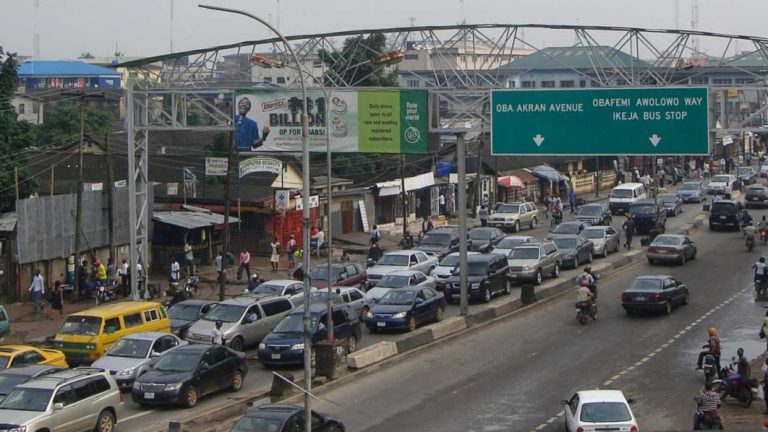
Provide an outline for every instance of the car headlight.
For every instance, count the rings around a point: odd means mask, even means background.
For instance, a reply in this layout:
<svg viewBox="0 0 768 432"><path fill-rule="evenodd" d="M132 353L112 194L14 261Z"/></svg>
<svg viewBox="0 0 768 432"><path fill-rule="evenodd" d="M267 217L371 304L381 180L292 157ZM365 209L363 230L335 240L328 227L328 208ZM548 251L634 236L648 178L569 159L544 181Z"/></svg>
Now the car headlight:
<svg viewBox="0 0 768 432"><path fill-rule="evenodd" d="M481 283L472 283L470 286L471 289L479 289L481 285Z"/></svg>
<svg viewBox="0 0 768 432"><path fill-rule="evenodd" d="M166 384L164 390L167 391L175 391L180 389L183 385L183 383L174 383L170 384Z"/></svg>
<svg viewBox="0 0 768 432"><path fill-rule="evenodd" d="M304 350L304 345L303 343L299 343L291 346L291 350L294 351L299 351Z"/></svg>
<svg viewBox="0 0 768 432"><path fill-rule="evenodd" d="M259 350L263 350L266 349L266 344L262 342L260 344L259 342L258 348Z"/></svg>
<svg viewBox="0 0 768 432"><path fill-rule="evenodd" d="M136 380L133 384L132 388L135 390L140 390L140 383L137 381Z"/></svg>
<svg viewBox="0 0 768 432"><path fill-rule="evenodd" d="M64 343L59 341L55 341L54 344L54 348L62 348L64 347Z"/></svg>
<svg viewBox="0 0 768 432"><path fill-rule="evenodd" d="M96 349L96 345L92 344L86 344L85 346L87 350L94 350Z"/></svg>
<svg viewBox="0 0 768 432"><path fill-rule="evenodd" d="M373 318L373 313L371 311L367 311L369 312L366 312L366 318L371 319Z"/></svg>
<svg viewBox="0 0 768 432"><path fill-rule="evenodd" d="M524 271L528 271L532 270L533 267L529 265L525 265L523 268Z"/></svg>
<svg viewBox="0 0 768 432"><path fill-rule="evenodd" d="M406 317L407 313L408 312L400 312L393 315L392 314L392 318L397 319L402 319Z"/></svg>
<svg viewBox="0 0 768 432"><path fill-rule="evenodd" d="M131 376L135 373L137 366L132 366L134 367L130 367L123 370L118 373L119 376Z"/></svg>

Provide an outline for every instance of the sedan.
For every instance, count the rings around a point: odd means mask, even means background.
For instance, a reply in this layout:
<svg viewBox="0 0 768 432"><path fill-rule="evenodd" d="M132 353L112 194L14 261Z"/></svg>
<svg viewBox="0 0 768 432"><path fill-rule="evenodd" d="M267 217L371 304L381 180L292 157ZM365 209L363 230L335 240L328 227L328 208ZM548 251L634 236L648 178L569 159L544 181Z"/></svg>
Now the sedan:
<svg viewBox="0 0 768 432"><path fill-rule="evenodd" d="M367 291L366 295L371 301L375 303L389 291L394 288L428 287L434 289L436 288L436 283L434 278L430 277L419 271L411 270L399 270L384 275L374 288Z"/></svg>
<svg viewBox="0 0 768 432"><path fill-rule="evenodd" d="M52 365L67 368L68 366L63 352L58 350L48 349L41 349L33 346L23 345L2 345L0 348L0 369L26 366L36 364Z"/></svg>
<svg viewBox="0 0 768 432"><path fill-rule="evenodd" d="M331 284L334 286L358 286L365 283L367 277L366 266L358 262L347 262L343 263L333 263L331 266ZM328 264L319 264L310 271L309 275L312 286L319 288L324 288L328 286Z"/></svg>
<svg viewBox="0 0 768 432"><path fill-rule="evenodd" d="M171 334L155 332L143 332L131 334L120 339L99 359L92 366L110 371L121 389L130 389L136 378L146 372L154 361L163 353L180 346L186 345L189 343Z"/></svg>
<svg viewBox="0 0 768 432"><path fill-rule="evenodd" d="M512 235L504 237L493 249L492 252L497 254L508 255L511 251L515 247L525 243L533 243L537 241L535 237L529 236Z"/></svg>
<svg viewBox="0 0 768 432"><path fill-rule="evenodd" d="M552 239L560 253L562 267L569 266L573 268L578 268L581 263L591 263L594 255L594 245L590 240L578 235L570 235L566 236L560 236Z"/></svg>
<svg viewBox="0 0 768 432"><path fill-rule="evenodd" d="M229 432L291 432L304 430L304 408L299 406L269 404L257 406L248 410ZM332 416L328 416L312 411L312 432L345 432L345 426L341 420Z"/></svg>
<svg viewBox="0 0 768 432"><path fill-rule="evenodd" d="M282 296L288 298L294 306L300 306L303 300L304 290L303 281L291 280L269 280L258 285L254 290L247 294L253 297L270 296ZM311 291L313 291L317 288L311 287Z"/></svg>
<svg viewBox="0 0 768 432"><path fill-rule="evenodd" d="M754 169L749 166L743 166L738 168L736 174L737 178L741 181L743 185L748 185L756 183L758 175Z"/></svg>
<svg viewBox="0 0 768 432"><path fill-rule="evenodd" d="M755 184L748 187L746 191L745 197L745 201L744 205L746 208L765 207L768 203L768 187L762 184Z"/></svg>
<svg viewBox="0 0 768 432"><path fill-rule="evenodd" d="M737 180L735 176L727 174L720 174L712 177L708 185L707 190L708 194L721 195L729 195L735 188L735 184Z"/></svg>
<svg viewBox="0 0 768 432"><path fill-rule="evenodd" d="M686 285L673 277L668 275L651 275L636 277L630 287L622 293L621 304L629 316L641 310L659 311L669 315L675 305L687 305L689 302L689 291Z"/></svg>
<svg viewBox="0 0 768 432"><path fill-rule="evenodd" d="M363 318L372 305L372 301L360 290L354 287L332 287L333 299L333 304L346 304L350 306L355 313ZM327 303L328 297L328 288L313 292L310 298L310 303Z"/></svg>
<svg viewBox="0 0 768 432"><path fill-rule="evenodd" d="M670 193L666 194L659 194L657 197L657 201L662 205L666 212L667 216L676 216L683 212L683 201L681 197L675 194Z"/></svg>
<svg viewBox="0 0 768 432"><path fill-rule="evenodd" d="M386 293L367 315L365 323L367 328L372 332L383 330L398 329L415 330L418 324L431 321L441 322L446 306L445 296L431 288L422 287L420 288L409 288L393 289Z"/></svg>
<svg viewBox="0 0 768 432"><path fill-rule="evenodd" d="M43 365L31 365L29 366L7 369L0 372L0 402L19 384L29 381L31 379L46 375L55 372L63 370L63 368L57 366Z"/></svg>
<svg viewBox="0 0 768 432"><path fill-rule="evenodd" d="M579 235L583 230L591 225L588 223L577 221L571 221L567 222L563 222L556 226L546 237L546 238L550 240L560 236Z"/></svg>
<svg viewBox="0 0 768 432"><path fill-rule="evenodd" d="M613 252L618 252L620 248L620 235L618 231L611 226L594 226L585 229L582 233L581 236L592 242L594 246L595 255L603 256L604 257Z"/></svg>
<svg viewBox="0 0 768 432"><path fill-rule="evenodd" d="M695 243L686 236L677 234L663 234L657 236L648 247L646 254L649 263L653 264L657 262L676 262L682 265L689 259L696 259L697 249Z"/></svg>
<svg viewBox="0 0 768 432"><path fill-rule="evenodd" d="M447 281L452 275L453 270L459 263L460 257L459 252L453 252L441 259L440 263L433 271L431 275L435 280L436 284L435 289L440 290L444 290L446 287ZM468 252L467 255L470 256L480 254L477 252ZM499 253L498 249L494 249L492 253ZM505 238L502 243L507 240Z"/></svg>
<svg viewBox="0 0 768 432"><path fill-rule="evenodd" d="M208 345L197 344L180 347L162 355L150 370L135 380L132 390L132 400L140 405L182 405L189 408L194 407L202 396L225 389L239 391L242 387L244 379L248 371L247 359L245 354L221 345Z"/></svg>
<svg viewBox="0 0 768 432"><path fill-rule="evenodd" d="M171 332L175 334L181 338L185 338L188 330L192 325L196 321L208 312L212 306L217 303L209 300L199 300L195 299L180 302L175 304L167 310L167 314L171 321Z"/></svg>
<svg viewBox="0 0 768 432"><path fill-rule="evenodd" d="M704 200L706 200L706 192L703 182L693 181L691 182L685 182L677 189L677 193L682 199L684 203L693 202L700 203Z"/></svg>
<svg viewBox="0 0 768 432"><path fill-rule="evenodd" d="M590 203L581 206L575 218L579 221L586 222L592 225L611 225L612 221L612 213L607 203Z"/></svg>
<svg viewBox="0 0 768 432"><path fill-rule="evenodd" d="M576 392L570 399L561 401L564 408L565 428L567 432L604 430L609 431L623 431L634 432L638 431L637 421L630 408L630 404L635 402L631 399L626 399L622 391L612 390L589 390Z"/></svg>
<svg viewBox="0 0 768 432"><path fill-rule="evenodd" d="M484 253L488 253L505 237L505 233L498 228L492 227L478 227L470 230L468 234L469 236L469 250Z"/></svg>

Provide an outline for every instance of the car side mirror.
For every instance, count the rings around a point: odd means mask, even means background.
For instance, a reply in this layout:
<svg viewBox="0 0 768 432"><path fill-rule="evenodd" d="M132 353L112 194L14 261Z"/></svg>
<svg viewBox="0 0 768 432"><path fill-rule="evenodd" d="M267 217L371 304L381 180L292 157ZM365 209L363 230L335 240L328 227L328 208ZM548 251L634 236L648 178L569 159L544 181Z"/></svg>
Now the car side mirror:
<svg viewBox="0 0 768 432"><path fill-rule="evenodd" d="M55 403L54 403L52 408L53 408L54 411L60 410L64 408L64 403L62 402L57 402Z"/></svg>
<svg viewBox="0 0 768 432"><path fill-rule="evenodd" d="M201 371L208 371L206 370L210 369L210 365L208 363L204 362L202 362L199 367Z"/></svg>
<svg viewBox="0 0 768 432"><path fill-rule="evenodd" d="M567 400L561 400L560 403L561 406L565 406L569 405L569 401Z"/></svg>
<svg viewBox="0 0 768 432"><path fill-rule="evenodd" d="M424 303L424 300L420 298L418 298L415 301L415 303L416 305L420 305Z"/></svg>
<svg viewBox="0 0 768 432"><path fill-rule="evenodd" d="M155 358L160 356L160 353L156 351L153 350L152 352L151 350L150 357Z"/></svg>

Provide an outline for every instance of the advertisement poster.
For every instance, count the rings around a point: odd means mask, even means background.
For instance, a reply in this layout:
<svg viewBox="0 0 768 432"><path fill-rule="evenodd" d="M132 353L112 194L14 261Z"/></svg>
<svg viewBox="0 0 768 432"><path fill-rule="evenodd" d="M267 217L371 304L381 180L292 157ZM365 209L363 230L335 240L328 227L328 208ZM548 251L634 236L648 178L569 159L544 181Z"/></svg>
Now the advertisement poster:
<svg viewBox="0 0 768 432"><path fill-rule="evenodd" d="M308 90L308 104L309 142L311 151L326 152L326 133L330 132L331 148L333 152L406 153L426 154L428 129L427 92L418 90L333 90L330 94L330 103L326 104L325 96L321 90ZM300 90L271 90L259 89L238 91L237 96L238 113L235 117L236 145L240 153L279 152L301 152L301 114L303 107Z"/></svg>

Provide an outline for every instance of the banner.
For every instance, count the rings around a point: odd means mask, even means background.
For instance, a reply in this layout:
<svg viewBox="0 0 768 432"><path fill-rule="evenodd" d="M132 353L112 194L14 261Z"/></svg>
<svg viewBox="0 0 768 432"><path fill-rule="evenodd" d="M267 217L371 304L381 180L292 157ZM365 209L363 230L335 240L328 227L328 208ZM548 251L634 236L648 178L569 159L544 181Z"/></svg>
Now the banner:
<svg viewBox="0 0 768 432"><path fill-rule="evenodd" d="M254 157L243 160L239 164L239 177L241 178L251 173L264 172L275 174L280 174L282 170L282 162L278 159L267 157Z"/></svg>
<svg viewBox="0 0 768 432"><path fill-rule="evenodd" d="M307 92L309 134L308 138L311 151L326 152L326 133L330 131L331 151L336 152L399 153L425 154L427 150L428 124L427 92L423 90L332 90L328 104L322 91L312 89ZM253 153L264 152L301 152L301 115L303 107L300 91L280 89L250 89L237 91L238 113L235 117L236 143L239 152Z"/></svg>
<svg viewBox="0 0 768 432"><path fill-rule="evenodd" d="M205 176L226 176L227 174L228 163L227 158L219 158L209 157L205 159Z"/></svg>

